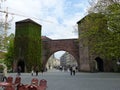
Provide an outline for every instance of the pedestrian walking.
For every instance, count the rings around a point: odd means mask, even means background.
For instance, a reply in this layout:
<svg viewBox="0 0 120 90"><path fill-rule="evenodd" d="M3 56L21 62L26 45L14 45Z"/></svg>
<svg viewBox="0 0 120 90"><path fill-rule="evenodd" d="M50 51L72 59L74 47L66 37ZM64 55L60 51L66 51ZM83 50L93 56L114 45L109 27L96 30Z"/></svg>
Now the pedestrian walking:
<svg viewBox="0 0 120 90"><path fill-rule="evenodd" d="M38 69L39 69L37 65L35 68L36 76L38 76Z"/></svg>
<svg viewBox="0 0 120 90"><path fill-rule="evenodd" d="M19 65L17 69L18 76L22 75L21 74L21 67Z"/></svg>
<svg viewBox="0 0 120 90"><path fill-rule="evenodd" d="M44 68L42 66L41 70L42 76L44 72Z"/></svg>
<svg viewBox="0 0 120 90"><path fill-rule="evenodd" d="M31 72L32 77L34 73L34 67L32 65Z"/></svg>
<svg viewBox="0 0 120 90"><path fill-rule="evenodd" d="M69 69L70 73L71 76L73 71L72 69L72 65Z"/></svg>
<svg viewBox="0 0 120 90"><path fill-rule="evenodd" d="M3 80L1 81L6 81L7 79L7 67L4 67L3 72Z"/></svg>
<svg viewBox="0 0 120 90"><path fill-rule="evenodd" d="M74 65L72 68L73 75L75 75L76 71L76 67Z"/></svg>

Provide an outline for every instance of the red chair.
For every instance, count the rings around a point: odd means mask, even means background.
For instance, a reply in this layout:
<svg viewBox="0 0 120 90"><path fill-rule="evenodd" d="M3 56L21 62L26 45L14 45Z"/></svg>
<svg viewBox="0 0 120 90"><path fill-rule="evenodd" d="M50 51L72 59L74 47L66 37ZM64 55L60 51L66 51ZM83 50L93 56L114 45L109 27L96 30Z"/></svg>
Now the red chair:
<svg viewBox="0 0 120 90"><path fill-rule="evenodd" d="M11 84L11 86L5 86L4 90L14 90L16 89L12 86L13 82L12 84L13 80L13 77L10 76L8 77L6 82Z"/></svg>
<svg viewBox="0 0 120 90"><path fill-rule="evenodd" d="M45 79L41 79L43 80L40 80L40 82L39 86L43 86L47 87L47 81Z"/></svg>
<svg viewBox="0 0 120 90"><path fill-rule="evenodd" d="M37 78L33 78L31 81L31 85L35 85L38 86L38 79Z"/></svg>
<svg viewBox="0 0 120 90"><path fill-rule="evenodd" d="M15 79L14 84L13 82L13 87L17 89L19 87L17 86L21 84L21 77L17 76Z"/></svg>
<svg viewBox="0 0 120 90"><path fill-rule="evenodd" d="M28 90L28 89L25 85L21 84L19 84L18 83L17 88L16 90Z"/></svg>
<svg viewBox="0 0 120 90"><path fill-rule="evenodd" d="M13 83L13 77L9 76L8 77L6 81L8 83Z"/></svg>
<svg viewBox="0 0 120 90"><path fill-rule="evenodd" d="M37 89L38 87L34 85L29 85L27 88L27 90L39 90Z"/></svg>
<svg viewBox="0 0 120 90"><path fill-rule="evenodd" d="M39 85L38 90L46 90L47 86L47 81L44 79L40 80L40 81Z"/></svg>
<svg viewBox="0 0 120 90"><path fill-rule="evenodd" d="M15 79L15 80L14 84L17 85L21 83L21 77L17 76Z"/></svg>

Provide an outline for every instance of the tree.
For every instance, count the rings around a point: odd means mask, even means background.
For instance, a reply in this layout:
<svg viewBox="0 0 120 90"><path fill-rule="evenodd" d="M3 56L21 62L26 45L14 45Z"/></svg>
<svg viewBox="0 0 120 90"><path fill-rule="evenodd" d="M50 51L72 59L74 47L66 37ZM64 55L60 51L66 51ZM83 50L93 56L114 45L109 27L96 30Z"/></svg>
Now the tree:
<svg viewBox="0 0 120 90"><path fill-rule="evenodd" d="M107 26L108 24L108 29L111 33L111 36L107 38L111 38L111 43L108 44L111 46L111 55L116 58L118 58L116 59L120 58L120 52L119 54L120 50L120 43L119 45L120 39L120 20L119 22L120 18L120 3L115 3L113 4L108 6L106 10L107 10L106 14L107 22L108 20Z"/></svg>
<svg viewBox="0 0 120 90"><path fill-rule="evenodd" d="M90 0L89 4L91 5L89 9L88 8L88 13L94 13L92 12L97 13L106 13L106 8L110 5L114 4L115 3L120 3L120 0Z"/></svg>
<svg viewBox="0 0 120 90"><path fill-rule="evenodd" d="M5 9L4 5L3 5L6 0L0 0L0 10L1 8L0 14L1 18L0 16L0 50L2 51L6 51L7 45L7 30L11 28L10 26L12 19L8 21L8 14L9 14L7 10L9 9L7 7L5 12L3 9ZM4 17L4 18L3 19L3 17Z"/></svg>
<svg viewBox="0 0 120 90"><path fill-rule="evenodd" d="M8 69L12 69L11 68L13 64L14 58L14 34L10 34L10 36L8 36L9 40L8 38L9 44L8 42L7 52L5 56L5 63L8 67Z"/></svg>
<svg viewBox="0 0 120 90"><path fill-rule="evenodd" d="M4 37L3 39L4 29L4 21L3 23L1 19L0 24L0 50L3 50L3 41Z"/></svg>
<svg viewBox="0 0 120 90"><path fill-rule="evenodd" d="M6 51L7 47L8 38L9 37L5 36L6 31L5 33L5 24L2 20L0 22L0 50L2 51ZM5 23L7 24L7 30L10 29L10 22L9 23Z"/></svg>
<svg viewBox="0 0 120 90"><path fill-rule="evenodd" d="M83 23L81 25L83 28L84 29L82 33L80 33L81 38L88 38L88 40L84 41L85 45L89 45L89 49L90 53L95 54L101 55L103 57L111 59L114 58L119 58L120 56L120 44L119 46L120 38L120 21L119 23L120 17L120 5L119 1L115 0L98 0L98 1L94 8L93 6L94 10L88 15L89 16L85 18ZM95 13L96 11L98 13ZM93 11L94 13L92 13Z"/></svg>
<svg viewBox="0 0 120 90"><path fill-rule="evenodd" d="M107 34L108 36L108 31L106 31L107 27L106 26L106 18L100 13L92 13L88 15L87 15L81 23L80 27L82 31L81 30L80 37L81 40L84 39L86 40L83 40L83 46L88 46L89 48L89 52L90 54L94 54L101 55L99 54L104 53L102 44L106 38Z"/></svg>

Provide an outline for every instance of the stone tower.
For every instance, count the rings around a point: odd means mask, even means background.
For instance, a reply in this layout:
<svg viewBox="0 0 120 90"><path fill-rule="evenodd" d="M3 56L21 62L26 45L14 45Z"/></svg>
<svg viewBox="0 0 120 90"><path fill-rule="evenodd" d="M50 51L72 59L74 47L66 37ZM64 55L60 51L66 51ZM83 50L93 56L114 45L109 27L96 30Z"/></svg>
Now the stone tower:
<svg viewBox="0 0 120 90"><path fill-rule="evenodd" d="M14 49L15 55L14 59L13 70L16 71L18 67L21 67L21 72L26 72L30 71L32 66L39 66L40 69L41 65L41 25L40 25L32 20L30 19L26 19L21 21L16 22L15 38L14 41Z"/></svg>

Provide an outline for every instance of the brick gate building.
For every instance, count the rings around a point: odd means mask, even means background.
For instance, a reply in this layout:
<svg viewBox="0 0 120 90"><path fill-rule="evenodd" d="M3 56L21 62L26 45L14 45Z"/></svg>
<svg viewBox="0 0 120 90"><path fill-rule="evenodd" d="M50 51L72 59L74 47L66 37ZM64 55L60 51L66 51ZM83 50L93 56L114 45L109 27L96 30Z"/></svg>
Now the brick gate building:
<svg viewBox="0 0 120 90"><path fill-rule="evenodd" d="M67 39L53 40L45 36L43 36L42 39L42 56L43 66L45 67L46 64L48 60L51 55L58 51L66 51L70 53L75 59L78 65L78 69L80 67L79 58L79 52L78 39Z"/></svg>

